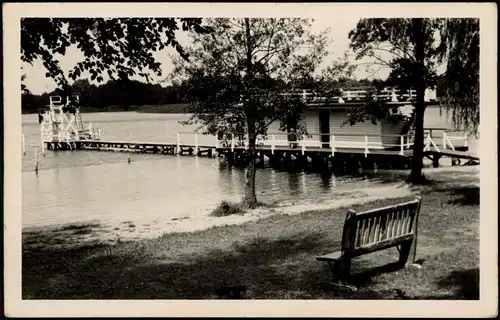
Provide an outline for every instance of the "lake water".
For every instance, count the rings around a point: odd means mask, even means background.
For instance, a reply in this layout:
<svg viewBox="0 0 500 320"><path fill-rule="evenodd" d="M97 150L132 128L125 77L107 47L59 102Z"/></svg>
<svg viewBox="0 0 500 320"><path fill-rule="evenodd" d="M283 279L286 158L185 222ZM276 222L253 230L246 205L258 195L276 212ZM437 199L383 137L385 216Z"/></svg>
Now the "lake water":
<svg viewBox="0 0 500 320"><path fill-rule="evenodd" d="M37 115L23 115L22 129L27 146L22 165L22 213L23 227L60 224L97 220L103 223L136 220L155 222L165 218L172 219L205 217L220 200L237 200L242 196L245 178L243 170L224 166L218 159L201 157L154 155L88 151L46 152L45 157L40 157L39 173L35 175L33 145L39 144L40 134ZM320 201L345 197L346 192L374 188L374 178L346 176L338 176L304 172L288 173L266 168L257 171L257 193L259 200L269 202L292 201ZM190 132L196 128L181 125L178 121L187 119L187 115L171 114L120 113L97 113L83 114L84 123L92 122L93 126L101 128L101 139L108 140L175 142L178 131ZM428 108L425 121L425 127L450 127L437 108ZM199 142L213 144L213 137L200 136ZM477 147L477 141L471 138L470 144L472 151ZM185 135L182 140L187 142L194 137ZM129 155L133 163L126 163Z"/></svg>

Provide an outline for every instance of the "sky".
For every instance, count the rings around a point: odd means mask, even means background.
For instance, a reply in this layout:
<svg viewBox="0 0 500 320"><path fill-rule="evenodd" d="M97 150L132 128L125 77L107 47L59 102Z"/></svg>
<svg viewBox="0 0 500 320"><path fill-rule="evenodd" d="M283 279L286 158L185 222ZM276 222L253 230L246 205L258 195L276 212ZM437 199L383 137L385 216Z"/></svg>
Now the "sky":
<svg viewBox="0 0 500 320"><path fill-rule="evenodd" d="M354 29L361 16L355 16L351 15L347 17L338 17L334 20L329 17L316 17L311 29L315 33L330 28L329 39L329 54L325 59L322 66L326 66L337 59L343 56L345 52L349 52L349 43L348 34L350 30ZM52 91L56 88L55 82L50 78L45 78L45 69L40 61L35 61L33 65L27 64L22 62L22 73L26 75L25 84L30 91L35 94L39 94ZM166 85L163 81L166 75L170 73L172 69L172 63L169 54L174 53L175 55L175 50L169 47L154 54L155 58L160 62L163 73L161 78L153 76L153 83L158 83ZM74 45L69 48L64 56L57 57L63 70L67 73L75 64L83 58L83 54ZM372 71L366 71L366 65L358 67L355 73L355 77L360 78L385 78L388 74L389 70L385 69L375 73ZM186 32L178 31L177 37L181 44L189 44L189 37ZM109 80L104 73L104 81ZM353 59L353 63L358 63Z"/></svg>

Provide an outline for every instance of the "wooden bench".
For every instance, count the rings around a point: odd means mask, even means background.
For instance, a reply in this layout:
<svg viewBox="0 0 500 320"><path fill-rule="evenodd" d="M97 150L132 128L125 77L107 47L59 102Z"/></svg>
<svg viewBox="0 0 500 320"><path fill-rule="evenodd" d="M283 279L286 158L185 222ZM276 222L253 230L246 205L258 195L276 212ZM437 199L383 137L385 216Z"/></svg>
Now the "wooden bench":
<svg viewBox="0 0 500 320"><path fill-rule="evenodd" d="M417 232L418 218L421 202L421 197L417 196L415 200L394 205L358 213L353 210L349 210L344 223L341 248L337 251L324 255L316 257L316 260L327 262L332 270L334 277L334 283L342 285L346 285L350 276L351 262L352 258L388 248L395 247L399 250L399 263L402 267L406 266L410 255L412 264L415 260L417 240Z"/></svg>

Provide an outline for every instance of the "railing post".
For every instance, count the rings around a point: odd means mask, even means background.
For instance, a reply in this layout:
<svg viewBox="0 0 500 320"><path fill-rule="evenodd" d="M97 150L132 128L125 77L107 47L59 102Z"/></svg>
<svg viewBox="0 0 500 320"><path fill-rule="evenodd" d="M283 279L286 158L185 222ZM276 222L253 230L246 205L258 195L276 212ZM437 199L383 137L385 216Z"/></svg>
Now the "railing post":
<svg viewBox="0 0 500 320"><path fill-rule="evenodd" d="M198 135L199 134L195 133L195 155L199 154L198 153Z"/></svg>
<svg viewBox="0 0 500 320"><path fill-rule="evenodd" d="M245 139L245 149L248 150L249 146L249 136L247 133L245 136L246 141Z"/></svg>
<svg viewBox="0 0 500 320"><path fill-rule="evenodd" d="M272 134L271 149L272 154L274 155L275 145L275 136L276 135Z"/></svg>
<svg viewBox="0 0 500 320"><path fill-rule="evenodd" d="M101 128L98 128L97 130L98 134L98 138L100 141L101 137Z"/></svg>
<svg viewBox="0 0 500 320"><path fill-rule="evenodd" d="M369 151L368 150L368 137L369 136L365 135L365 159L367 156Z"/></svg>
<svg viewBox="0 0 500 320"><path fill-rule="evenodd" d="M306 148L305 145L305 135L302 135L301 147L302 151L302 155L306 154L305 153Z"/></svg>
<svg viewBox="0 0 500 320"><path fill-rule="evenodd" d="M180 134L181 133L177 132L177 154L180 154L180 141L181 143L180 138Z"/></svg>
<svg viewBox="0 0 500 320"><path fill-rule="evenodd" d="M235 143L234 138L234 133L232 133L231 146L231 152L234 152Z"/></svg>
<svg viewBox="0 0 500 320"><path fill-rule="evenodd" d="M468 134L466 131L464 138L464 146L467 147L468 147Z"/></svg>
<svg viewBox="0 0 500 320"><path fill-rule="evenodd" d="M446 138L447 136L446 131L443 131L443 149L446 149L447 148L446 143Z"/></svg>
<svg viewBox="0 0 500 320"><path fill-rule="evenodd" d="M336 149L335 146L335 136L333 135L331 135L331 145L332 153L332 157L334 157Z"/></svg>
<svg viewBox="0 0 500 320"><path fill-rule="evenodd" d="M40 129L40 138L42 154L45 155L44 144L43 126L43 124L41 124ZM23 134L23 138L24 140L24 136Z"/></svg>
<svg viewBox="0 0 500 320"><path fill-rule="evenodd" d="M400 155L404 155L404 136L401 135L400 138Z"/></svg>

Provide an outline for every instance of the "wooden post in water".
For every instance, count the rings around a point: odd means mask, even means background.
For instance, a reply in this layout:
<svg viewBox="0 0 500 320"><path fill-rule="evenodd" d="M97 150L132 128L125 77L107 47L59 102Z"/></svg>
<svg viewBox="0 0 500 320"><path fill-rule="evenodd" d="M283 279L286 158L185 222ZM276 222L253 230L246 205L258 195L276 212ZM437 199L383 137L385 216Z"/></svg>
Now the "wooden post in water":
<svg viewBox="0 0 500 320"><path fill-rule="evenodd" d="M271 151L274 156L275 144L275 136L276 135L272 134L271 150Z"/></svg>
<svg viewBox="0 0 500 320"><path fill-rule="evenodd" d="M331 143L332 155L332 159L335 155L335 150L336 152L335 145L335 136L333 135L331 135Z"/></svg>

